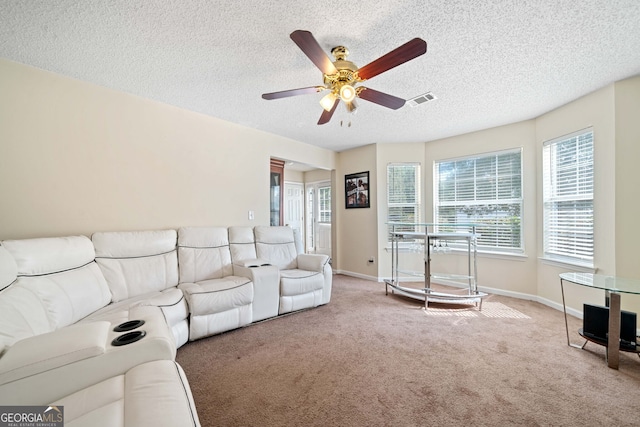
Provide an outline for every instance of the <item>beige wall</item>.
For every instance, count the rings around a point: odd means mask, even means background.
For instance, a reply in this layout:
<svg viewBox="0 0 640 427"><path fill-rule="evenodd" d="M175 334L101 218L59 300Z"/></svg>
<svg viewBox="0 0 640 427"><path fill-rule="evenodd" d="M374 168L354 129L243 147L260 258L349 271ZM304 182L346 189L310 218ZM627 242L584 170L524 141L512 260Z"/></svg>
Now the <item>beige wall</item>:
<svg viewBox="0 0 640 427"><path fill-rule="evenodd" d="M340 153L336 170L335 201L335 221L333 228L335 232L334 247L334 268L339 271L343 271L356 276L370 279L377 280L377 264L371 264L367 263L368 258L378 253L377 238L378 217L376 210L376 206L379 200L375 190L378 186L376 171L376 145L368 145ZM370 208L345 209L345 187L344 178L346 174L370 171Z"/></svg>
<svg viewBox="0 0 640 427"><path fill-rule="evenodd" d="M490 290L500 290L504 293L522 296L535 294L536 288L536 255L537 251L535 221L535 201L537 184L535 172L536 150L534 142L535 124L534 120L530 120L510 125L485 130L427 143L425 151L425 172L427 197L425 199L427 222L433 222L433 164L437 161L491 152L514 149L522 149L523 173L523 225L524 253L519 256L496 256L478 255L478 287ZM466 255L439 256L437 270L434 262L433 270L445 273L459 274L464 271L466 259Z"/></svg>
<svg viewBox="0 0 640 427"><path fill-rule="evenodd" d="M538 230L537 236L539 244L538 256L542 258L542 232L543 228L542 217L542 146L544 142L592 126L594 134L594 263L598 273L615 274L615 172L615 129L614 86L610 85L541 116L536 121L536 142L538 154L537 172L540 185L537 198ZM541 258L538 262L538 288L537 293L542 299L561 303L561 295L558 274L569 271L587 271L572 266L548 262ZM583 289L568 285L566 297L568 306L581 311L583 302L603 304L604 300L599 292L587 292Z"/></svg>
<svg viewBox="0 0 640 427"><path fill-rule="evenodd" d="M616 141L615 164L615 274L619 276L640 279L639 247L640 243L640 187L639 183L640 139L640 76L615 83ZM623 295L622 300L622 308L640 313L640 295Z"/></svg>
<svg viewBox="0 0 640 427"><path fill-rule="evenodd" d="M304 182L309 183L319 182L326 181L331 181L331 170L314 169L314 170L304 172Z"/></svg>
<svg viewBox="0 0 640 427"><path fill-rule="evenodd" d="M640 76L615 83L616 138L615 167L615 269L617 275L636 278L640 279L639 246L640 248L640 188L638 174L640 155Z"/></svg>
<svg viewBox="0 0 640 427"><path fill-rule="evenodd" d="M269 223L269 157L284 158L328 169L335 168L336 153L209 117L0 59L0 195L0 239L86 234L101 230L133 230L177 227L184 225L256 225ZM248 221L248 210L255 211L255 221Z"/></svg>

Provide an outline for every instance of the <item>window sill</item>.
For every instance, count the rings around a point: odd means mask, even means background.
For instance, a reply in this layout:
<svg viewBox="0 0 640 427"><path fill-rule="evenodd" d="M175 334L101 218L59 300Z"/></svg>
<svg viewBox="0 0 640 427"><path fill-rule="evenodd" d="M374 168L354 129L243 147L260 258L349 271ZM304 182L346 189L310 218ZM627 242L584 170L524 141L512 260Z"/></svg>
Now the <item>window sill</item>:
<svg viewBox="0 0 640 427"><path fill-rule="evenodd" d="M598 269L594 266L582 263L577 262L563 261L555 259L540 257L540 261L544 264L556 267L564 268L568 268L572 270L572 271L588 273L596 273Z"/></svg>
<svg viewBox="0 0 640 427"><path fill-rule="evenodd" d="M502 252L484 252L478 251L478 256L481 257L487 258L502 259L506 260L523 262L530 258L526 254L522 253Z"/></svg>

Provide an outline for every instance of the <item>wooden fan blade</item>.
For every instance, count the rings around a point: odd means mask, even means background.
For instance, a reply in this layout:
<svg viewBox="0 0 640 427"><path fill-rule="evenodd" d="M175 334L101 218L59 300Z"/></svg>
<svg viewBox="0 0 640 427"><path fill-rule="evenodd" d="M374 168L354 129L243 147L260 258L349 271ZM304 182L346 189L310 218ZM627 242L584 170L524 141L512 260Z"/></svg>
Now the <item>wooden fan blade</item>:
<svg viewBox="0 0 640 427"><path fill-rule="evenodd" d="M323 112L317 124L320 125L328 123L332 117L340 101L339 97L338 99L336 99L333 106L330 111L323 110Z"/></svg>
<svg viewBox="0 0 640 427"><path fill-rule="evenodd" d="M360 68L357 73L361 80L366 80L411 60L421 55L426 53L427 45L425 41L419 38L415 38L410 41L386 54L370 63Z"/></svg>
<svg viewBox="0 0 640 427"><path fill-rule="evenodd" d="M358 94L358 97L366 100L394 110L401 108L406 102L404 99L393 96L376 90L364 87L362 87Z"/></svg>
<svg viewBox="0 0 640 427"><path fill-rule="evenodd" d="M324 51L311 33L312 32L301 30L297 30L290 34L291 38L312 62L325 74L334 74L338 72L328 55Z"/></svg>
<svg viewBox="0 0 640 427"><path fill-rule="evenodd" d="M326 88L322 86L315 86L309 87L295 89L269 93L262 94L262 99L270 100L288 97L307 94L320 92Z"/></svg>

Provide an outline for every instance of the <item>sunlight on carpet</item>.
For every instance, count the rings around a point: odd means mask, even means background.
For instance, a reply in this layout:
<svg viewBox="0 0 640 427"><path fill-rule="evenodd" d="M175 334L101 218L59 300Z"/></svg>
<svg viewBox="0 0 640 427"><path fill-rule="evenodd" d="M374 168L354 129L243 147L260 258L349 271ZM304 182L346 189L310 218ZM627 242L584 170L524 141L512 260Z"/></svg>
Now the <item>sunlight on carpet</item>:
<svg viewBox="0 0 640 427"><path fill-rule="evenodd" d="M423 307L423 311L427 316L442 317L452 316L453 317L465 317L476 318L480 317L493 318L529 319L530 317L520 312L501 303L497 302L486 301L482 305L482 310L480 311L475 307L453 308L440 308L445 306L444 305L432 306L425 310Z"/></svg>

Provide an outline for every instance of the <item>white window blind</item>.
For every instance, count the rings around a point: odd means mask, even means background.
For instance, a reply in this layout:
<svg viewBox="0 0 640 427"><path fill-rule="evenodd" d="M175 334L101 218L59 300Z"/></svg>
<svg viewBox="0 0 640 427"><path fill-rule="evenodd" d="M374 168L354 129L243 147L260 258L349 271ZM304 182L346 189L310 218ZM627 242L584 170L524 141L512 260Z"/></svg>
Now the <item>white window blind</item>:
<svg viewBox="0 0 640 427"><path fill-rule="evenodd" d="M391 163L387 165L387 190L388 222L405 223L416 224L420 222L420 163ZM417 226L407 226L405 227L396 227L396 231L416 231Z"/></svg>
<svg viewBox="0 0 640 427"><path fill-rule="evenodd" d="M504 252L521 252L523 248L522 237L522 168L521 149L520 149L436 162L434 169L434 211L435 222L444 225L439 227L439 231L454 231L460 228L447 228L446 224L459 224L470 223L479 224L476 230L480 235L477 246L482 250Z"/></svg>
<svg viewBox="0 0 640 427"><path fill-rule="evenodd" d="M575 262L593 266L593 196L594 178L593 133L592 128L546 142L543 146L543 191L544 213L544 254L546 258L562 261Z"/></svg>

